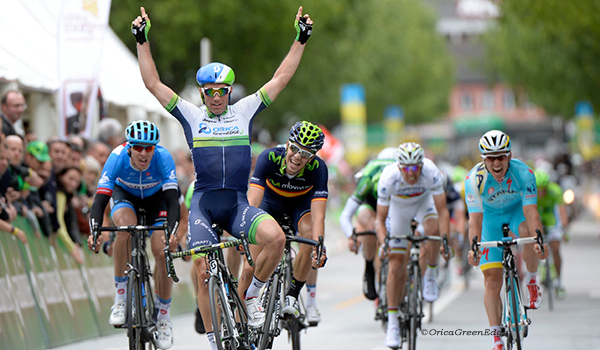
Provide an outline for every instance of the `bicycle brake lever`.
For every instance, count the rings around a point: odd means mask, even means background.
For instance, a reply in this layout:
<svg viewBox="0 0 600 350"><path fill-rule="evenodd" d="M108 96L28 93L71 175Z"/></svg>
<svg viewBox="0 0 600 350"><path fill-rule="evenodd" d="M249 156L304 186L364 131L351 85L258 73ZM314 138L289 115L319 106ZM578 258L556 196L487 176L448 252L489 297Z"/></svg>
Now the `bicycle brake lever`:
<svg viewBox="0 0 600 350"><path fill-rule="evenodd" d="M450 249L449 247L447 234L443 234L442 240L444 252L445 252L444 256L445 258L448 257L448 261L451 257L451 253L449 249Z"/></svg>
<svg viewBox="0 0 600 350"><path fill-rule="evenodd" d="M472 242L472 250L474 254L475 261L477 261L477 255L478 251L477 246L477 236L474 236Z"/></svg>
<svg viewBox="0 0 600 350"><path fill-rule="evenodd" d="M546 254L545 253L543 237L541 231L538 229L535 230L537 235L536 240L538 245L539 245L542 255Z"/></svg>

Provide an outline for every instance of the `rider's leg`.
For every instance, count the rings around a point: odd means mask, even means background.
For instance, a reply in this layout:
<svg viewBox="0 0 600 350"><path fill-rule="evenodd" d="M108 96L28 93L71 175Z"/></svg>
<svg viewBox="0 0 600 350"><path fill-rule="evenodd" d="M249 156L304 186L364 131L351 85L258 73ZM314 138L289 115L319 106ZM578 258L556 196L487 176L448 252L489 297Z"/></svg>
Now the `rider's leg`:
<svg viewBox="0 0 600 350"><path fill-rule="evenodd" d="M242 260L241 257L242 257L237 250L233 249L227 249L225 252L226 263L229 268L235 279L238 279L240 276L240 269ZM224 231L224 232L228 238L231 235Z"/></svg>
<svg viewBox="0 0 600 350"><path fill-rule="evenodd" d="M494 346L500 343L504 344L502 339L497 332L500 330L502 310L502 301L500 295L503 283L502 268L490 268L482 270L484 277L484 304L490 327L492 331L496 331L493 335Z"/></svg>
<svg viewBox="0 0 600 350"><path fill-rule="evenodd" d="M398 312L401 302L404 298L404 292L407 276L406 266L407 258L406 249L402 250L390 251L388 254L388 272L386 289L388 301L388 322L385 345L392 347L397 347L400 343L400 326L398 316Z"/></svg>
<svg viewBox="0 0 600 350"><path fill-rule="evenodd" d="M159 309L157 320L165 319L170 320L170 308L173 282L171 278L167 277L165 258L164 252L165 244L163 243L164 235L162 231L154 231L151 236L151 247L155 260L155 265L154 278L156 282L158 295L159 297L157 305Z"/></svg>
<svg viewBox="0 0 600 350"><path fill-rule="evenodd" d="M440 248L440 242L436 241L430 240L426 242L427 250L427 267L425 270L423 282L423 298L430 302L437 300L439 293L439 287L437 283L436 276L438 272L438 263ZM439 236L439 221L437 216L430 216L428 219L426 216L422 224L426 236Z"/></svg>
<svg viewBox="0 0 600 350"><path fill-rule="evenodd" d="M212 324L212 316L210 310L209 298L208 283L204 282L208 280L209 274L207 271L206 260L202 257L197 257L194 261L194 267L197 277L197 302L203 322L206 333L212 350L217 349L217 346L215 342Z"/></svg>
<svg viewBox="0 0 600 350"><path fill-rule="evenodd" d="M239 279L238 284L238 293L240 296L244 296L246 291L250 285L254 274L255 269L254 266L250 266L247 259L243 259L242 264L242 272ZM261 246L254 245L250 245L250 252L253 259L255 260L262 250Z"/></svg>
<svg viewBox="0 0 600 350"><path fill-rule="evenodd" d="M539 263L539 259L538 255L534 250L534 246L537 244L525 244L523 248L523 260L525 261L526 269L526 274L525 278L529 297L529 307L536 310L541 304L542 296L540 288L537 284L537 271ZM535 236L535 233L530 232L526 224L526 221L522 221L518 227L519 237L528 237Z"/></svg>
<svg viewBox="0 0 600 350"><path fill-rule="evenodd" d="M246 298L257 297L261 288L271 275L280 261L282 257L285 244L285 236L282 230L275 220L269 218L259 223L255 237L256 243L264 248L256 258L255 263L255 269L252 282L246 292Z"/></svg>
<svg viewBox="0 0 600 350"><path fill-rule="evenodd" d="M377 241L377 237L373 235L364 235L357 238L361 241L361 243L363 250L363 255L365 259L365 270L363 279L364 283L363 292L368 299L373 300L377 297L375 282L376 270L374 265L374 261L378 246ZM375 231L375 222L376 212L369 207L364 207L359 212L357 218L358 226L362 230L356 232Z"/></svg>

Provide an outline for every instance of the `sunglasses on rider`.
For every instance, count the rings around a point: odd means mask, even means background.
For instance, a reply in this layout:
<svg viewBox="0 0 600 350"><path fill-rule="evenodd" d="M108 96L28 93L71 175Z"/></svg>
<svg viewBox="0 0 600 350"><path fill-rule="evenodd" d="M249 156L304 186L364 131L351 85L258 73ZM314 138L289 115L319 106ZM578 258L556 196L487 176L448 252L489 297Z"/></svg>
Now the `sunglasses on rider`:
<svg viewBox="0 0 600 350"><path fill-rule="evenodd" d="M206 95L210 97L213 97L218 96L222 97L230 93L231 91L231 86L226 86L228 87L216 88L201 88L202 92Z"/></svg>
<svg viewBox="0 0 600 350"><path fill-rule="evenodd" d="M300 156L305 159L309 159L315 155L311 152L303 149L293 143L291 143L289 147L293 154L300 153Z"/></svg>
<svg viewBox="0 0 600 350"><path fill-rule="evenodd" d="M148 151L146 152L151 152L154 150L155 146L151 145L146 146L140 145L132 145L132 147L135 151L140 152L141 152L144 150Z"/></svg>
<svg viewBox="0 0 600 350"><path fill-rule="evenodd" d="M421 166L422 165L400 165L401 169L405 172L411 172L409 171L416 172L417 172Z"/></svg>
<svg viewBox="0 0 600 350"><path fill-rule="evenodd" d="M510 152L506 152L508 153L493 155L481 155L482 159L487 160L490 162L495 162L493 161L497 160L501 162L505 160L510 154Z"/></svg>

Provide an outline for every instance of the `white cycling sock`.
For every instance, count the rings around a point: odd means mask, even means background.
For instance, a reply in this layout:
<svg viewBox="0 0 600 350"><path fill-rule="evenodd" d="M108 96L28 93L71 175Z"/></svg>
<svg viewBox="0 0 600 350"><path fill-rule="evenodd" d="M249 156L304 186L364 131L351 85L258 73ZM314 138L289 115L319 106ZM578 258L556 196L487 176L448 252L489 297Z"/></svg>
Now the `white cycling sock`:
<svg viewBox="0 0 600 350"><path fill-rule="evenodd" d="M537 280L537 271L535 272L531 272L527 270L526 272L526 276L525 280L527 281L527 284L536 284Z"/></svg>
<svg viewBox="0 0 600 350"><path fill-rule="evenodd" d="M435 278L437 273L437 264L436 266L432 266L428 264L428 266L425 273L425 278Z"/></svg>
<svg viewBox="0 0 600 350"><path fill-rule="evenodd" d="M316 306L316 285L307 285L309 284L306 285L307 297L306 305L307 307L312 306Z"/></svg>
<svg viewBox="0 0 600 350"><path fill-rule="evenodd" d="M170 321L170 317L171 297L167 300L166 300L159 297L155 299L156 301L156 307L158 311L157 321L163 320Z"/></svg>
<svg viewBox="0 0 600 350"><path fill-rule="evenodd" d="M501 326L492 326L491 325L490 330L493 336L494 346L498 344L500 344L505 345L503 340L501 336L500 337L501 331Z"/></svg>
<svg viewBox="0 0 600 350"><path fill-rule="evenodd" d="M254 275L251 283L248 289L247 288L245 299L249 299L254 297L258 297L261 289L265 284L267 282L265 282L258 280Z"/></svg>
<svg viewBox="0 0 600 350"><path fill-rule="evenodd" d="M398 308L388 308L388 329L390 329L392 327L399 327L398 312Z"/></svg>
<svg viewBox="0 0 600 350"><path fill-rule="evenodd" d="M207 335L207 337L209 341L211 348L211 350L218 350L218 348L214 337L214 333L212 332L208 332Z"/></svg>
<svg viewBox="0 0 600 350"><path fill-rule="evenodd" d="M127 276L123 277L119 277L115 276L115 303L119 301L121 301L125 302L126 300L127 280Z"/></svg>

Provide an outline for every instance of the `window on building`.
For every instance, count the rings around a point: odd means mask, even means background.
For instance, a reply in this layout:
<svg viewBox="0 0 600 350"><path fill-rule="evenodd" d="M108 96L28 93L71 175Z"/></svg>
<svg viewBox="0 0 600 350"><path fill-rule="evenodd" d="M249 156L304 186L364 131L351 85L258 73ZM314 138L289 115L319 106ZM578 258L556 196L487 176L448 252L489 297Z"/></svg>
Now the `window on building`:
<svg viewBox="0 0 600 350"><path fill-rule="evenodd" d="M483 92L482 99L482 106L483 110L485 110L490 111L494 109L494 95L492 90L486 90Z"/></svg>
<svg viewBox="0 0 600 350"><path fill-rule="evenodd" d="M461 93L460 98L460 106L461 110L465 111L469 111L473 110L473 98L471 93L467 91Z"/></svg>
<svg viewBox="0 0 600 350"><path fill-rule="evenodd" d="M507 110L514 110L515 108L515 97L514 93L510 90L505 90L503 94L503 101L504 109Z"/></svg>

